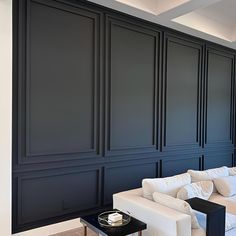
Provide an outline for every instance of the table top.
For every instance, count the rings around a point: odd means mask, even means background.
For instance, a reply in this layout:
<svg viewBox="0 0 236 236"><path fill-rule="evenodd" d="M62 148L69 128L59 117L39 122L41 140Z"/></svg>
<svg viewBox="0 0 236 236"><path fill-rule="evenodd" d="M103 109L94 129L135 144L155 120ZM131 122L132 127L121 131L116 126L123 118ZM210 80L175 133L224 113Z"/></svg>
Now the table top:
<svg viewBox="0 0 236 236"><path fill-rule="evenodd" d="M198 211L202 212L206 214L210 214L220 210L224 210L225 208L225 206L218 204L202 199L196 197L194 198L193 198L186 200L190 205L192 208Z"/></svg>
<svg viewBox="0 0 236 236"><path fill-rule="evenodd" d="M128 225L117 227L101 227L98 221L98 215L103 212L99 212L99 213L94 214L81 217L80 219L81 223L87 226L87 227L91 229L95 232L100 234L104 236L123 236L127 235L140 231L145 230L147 227L148 226L144 223L132 217L131 216L131 220Z"/></svg>

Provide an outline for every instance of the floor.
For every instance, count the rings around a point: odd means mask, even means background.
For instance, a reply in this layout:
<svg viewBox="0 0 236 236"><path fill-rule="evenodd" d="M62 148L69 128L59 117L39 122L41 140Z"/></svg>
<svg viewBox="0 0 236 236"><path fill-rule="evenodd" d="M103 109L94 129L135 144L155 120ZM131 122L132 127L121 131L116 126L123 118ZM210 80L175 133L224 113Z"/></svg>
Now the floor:
<svg viewBox="0 0 236 236"><path fill-rule="evenodd" d="M58 233L50 236L84 236L83 229L84 228L79 228L75 229L67 231L60 233ZM99 235L95 233L89 229L88 230L87 236L97 236Z"/></svg>

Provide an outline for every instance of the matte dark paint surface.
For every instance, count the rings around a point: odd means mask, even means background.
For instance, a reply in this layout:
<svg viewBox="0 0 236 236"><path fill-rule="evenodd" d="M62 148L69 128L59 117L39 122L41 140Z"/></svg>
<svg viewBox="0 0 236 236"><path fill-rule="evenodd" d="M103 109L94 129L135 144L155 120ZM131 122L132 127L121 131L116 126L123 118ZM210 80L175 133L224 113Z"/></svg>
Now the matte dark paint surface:
<svg viewBox="0 0 236 236"><path fill-rule="evenodd" d="M97 59L95 56L98 49L95 40L97 40L97 32L95 22L90 16L80 15L80 10L73 13L32 2L29 9L30 19L29 33L30 43L28 46L28 60L27 68L28 72L26 85L28 92L26 99L27 104L26 113L28 114L27 129L29 142L27 148L30 155L34 155L64 153L69 153L94 150L94 112L96 104L94 102L95 91L94 87L97 76L97 72L94 63Z"/></svg>
<svg viewBox="0 0 236 236"><path fill-rule="evenodd" d="M162 177L170 176L173 175L180 174L187 171L189 169L199 169L200 167L201 157L200 157L196 154L194 155L190 155L186 157L181 156L179 157L175 156L171 158L168 160L163 159L162 162Z"/></svg>
<svg viewBox="0 0 236 236"><path fill-rule="evenodd" d="M14 19L13 139L13 232L16 232L79 216L105 207L112 203L112 194L121 191L141 186L141 179L148 177L162 177L184 172L188 169L203 169L235 164L234 150L235 136L235 51L146 22L84 1L23 0L14 2Z"/></svg>
<svg viewBox="0 0 236 236"><path fill-rule="evenodd" d="M231 136L231 94L232 78L232 74L233 58L226 55L219 54L209 51L208 56L208 63L207 86L207 135L206 142L208 143L226 141L230 142L232 137Z"/></svg>
<svg viewBox="0 0 236 236"><path fill-rule="evenodd" d="M141 187L141 185L142 179L151 177L152 178L156 176L157 170L157 166L156 166L152 163L143 163L138 165L138 164L135 165L132 163L124 165L119 165L115 164L112 166L108 166L105 168L104 175L105 176L104 181L104 203L108 203L109 204L112 200L112 194L118 192L124 191L128 189L132 189ZM128 177L132 174L132 178Z"/></svg>
<svg viewBox="0 0 236 236"><path fill-rule="evenodd" d="M49 215L53 217L61 213L62 209L67 214L75 209L83 210L84 209L95 207L99 204L100 178L101 178L99 170L85 170L80 172L62 173L58 172L51 175L42 175L19 178L19 184L22 194L21 210L22 214L21 219L21 224L43 219ZM85 182L86 179L86 186Z"/></svg>
<svg viewBox="0 0 236 236"><path fill-rule="evenodd" d="M198 88L199 72L201 64L199 62L201 59L200 49L194 47L190 43L190 45L182 43L177 40L170 38L167 45L166 68L166 139L166 146L177 144L186 144L190 143L192 144L197 142L198 130L198 102L199 104Z"/></svg>
<svg viewBox="0 0 236 236"><path fill-rule="evenodd" d="M144 147L153 145L154 127L153 119L154 111L154 102L155 64L155 37L137 29L127 28L117 24L111 24L110 41L110 84L110 117L111 121L110 134L111 132L110 148L113 149L131 147Z"/></svg>

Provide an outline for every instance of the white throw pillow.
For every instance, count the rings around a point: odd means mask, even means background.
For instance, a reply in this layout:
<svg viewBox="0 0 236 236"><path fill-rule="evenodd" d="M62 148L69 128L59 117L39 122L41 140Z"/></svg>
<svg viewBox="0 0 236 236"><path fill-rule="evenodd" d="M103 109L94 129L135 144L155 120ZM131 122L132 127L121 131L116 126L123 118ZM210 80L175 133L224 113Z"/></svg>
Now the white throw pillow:
<svg viewBox="0 0 236 236"><path fill-rule="evenodd" d="M236 175L236 167L231 167L233 168L228 168L229 174L231 176L232 176Z"/></svg>
<svg viewBox="0 0 236 236"><path fill-rule="evenodd" d="M211 195L213 191L213 182L211 181L201 181L199 182L198 182L190 184L184 186L179 190L177 194L177 198L184 200L196 197L203 199L208 200Z"/></svg>
<svg viewBox="0 0 236 236"><path fill-rule="evenodd" d="M213 179L222 177L229 176L229 172L227 167L225 166L218 168L210 169L203 171L192 170L188 170L187 173L189 173L191 177L191 181L194 182L196 182L208 180L213 180ZM213 187L213 192L216 192L216 190L214 186Z"/></svg>
<svg viewBox="0 0 236 236"><path fill-rule="evenodd" d="M163 178L145 179L142 181L143 197L144 197L150 200L153 200L153 198L152 194L155 192L159 192L167 194L173 197L176 197L178 190L183 186L191 183L191 178L189 174L188 173L184 173L184 174L177 175L170 177Z"/></svg>
<svg viewBox="0 0 236 236"><path fill-rule="evenodd" d="M236 176L228 176L226 177L218 178L213 180L216 188L219 193L225 197L230 197L236 194Z"/></svg>
<svg viewBox="0 0 236 236"><path fill-rule="evenodd" d="M179 199L173 197L166 194L161 193L157 192L155 192L154 191L153 196L154 201L160 204L168 207L175 210L180 212L191 216L191 227L195 229L200 228L198 221L195 214L190 205L186 201Z"/></svg>

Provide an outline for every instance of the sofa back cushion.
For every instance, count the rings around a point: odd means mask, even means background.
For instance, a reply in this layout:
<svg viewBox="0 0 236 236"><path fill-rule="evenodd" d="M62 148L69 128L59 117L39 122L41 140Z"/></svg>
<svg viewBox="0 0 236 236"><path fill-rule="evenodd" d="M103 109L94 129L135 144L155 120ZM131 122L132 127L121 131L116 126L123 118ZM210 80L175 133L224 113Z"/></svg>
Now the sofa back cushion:
<svg viewBox="0 0 236 236"><path fill-rule="evenodd" d="M142 180L143 197L144 197L150 200L153 200L153 196L152 196L154 192L158 192L167 194L173 197L176 197L177 195L178 190L183 186L191 183L191 178L189 174L187 173L183 173L185 174L176 175L171 177L161 178L156 178L150 179L150 178Z"/></svg>
<svg viewBox="0 0 236 236"><path fill-rule="evenodd" d="M236 167L231 167L233 168L228 168L229 174L231 176L235 176L236 174Z"/></svg>
<svg viewBox="0 0 236 236"><path fill-rule="evenodd" d="M224 177L229 176L229 171L227 167L224 166L219 168L210 169L203 171L192 170L188 170L187 173L189 173L191 177L191 181L194 183L195 182L204 181L208 180L212 180L216 178ZM216 192L216 190L214 186L213 188L213 192Z"/></svg>
<svg viewBox="0 0 236 236"><path fill-rule="evenodd" d="M194 212L189 204L185 201L184 200L175 198L166 194L161 193L157 192L155 192L154 191L153 196L154 201L160 204L168 207L175 210L180 212L191 216L191 227L195 229L199 228L200 227L198 221Z"/></svg>
<svg viewBox="0 0 236 236"><path fill-rule="evenodd" d="M216 188L219 193L225 197L230 197L234 195L236 195L236 176L229 176L225 177L219 178L213 180Z"/></svg>
<svg viewBox="0 0 236 236"><path fill-rule="evenodd" d="M177 194L177 198L184 200L196 197L206 200L208 200L210 197L213 191L213 182L211 181L199 181L201 182L192 183L181 187Z"/></svg>

